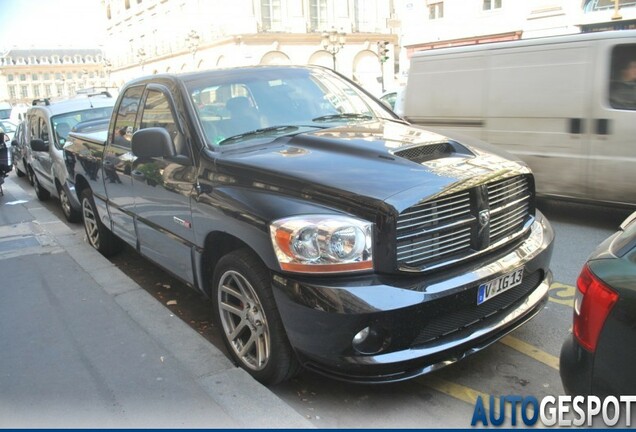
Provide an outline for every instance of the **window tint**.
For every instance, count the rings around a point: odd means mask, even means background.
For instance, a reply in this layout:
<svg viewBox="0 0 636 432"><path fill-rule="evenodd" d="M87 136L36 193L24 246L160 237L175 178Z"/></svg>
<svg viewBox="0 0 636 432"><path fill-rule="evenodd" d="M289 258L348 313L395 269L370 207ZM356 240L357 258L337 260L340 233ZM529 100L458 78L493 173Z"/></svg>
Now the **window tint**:
<svg viewBox="0 0 636 432"><path fill-rule="evenodd" d="M46 120L42 118L39 118L39 137L44 143L48 143L49 141L49 129Z"/></svg>
<svg viewBox="0 0 636 432"><path fill-rule="evenodd" d="M636 44L625 44L614 47L612 54L609 90L609 101L611 106L617 109L636 110Z"/></svg>
<svg viewBox="0 0 636 432"><path fill-rule="evenodd" d="M142 94L143 94L143 87L133 87L126 90L124 95L118 108L112 140L113 144L130 149L130 142L135 131L135 121Z"/></svg>
<svg viewBox="0 0 636 432"><path fill-rule="evenodd" d="M172 112L170 103L165 94L159 91L150 90L145 101L143 113L141 121L141 129L153 127L158 127L166 129L173 141L177 154L186 156L190 156L186 146L178 129L177 124Z"/></svg>

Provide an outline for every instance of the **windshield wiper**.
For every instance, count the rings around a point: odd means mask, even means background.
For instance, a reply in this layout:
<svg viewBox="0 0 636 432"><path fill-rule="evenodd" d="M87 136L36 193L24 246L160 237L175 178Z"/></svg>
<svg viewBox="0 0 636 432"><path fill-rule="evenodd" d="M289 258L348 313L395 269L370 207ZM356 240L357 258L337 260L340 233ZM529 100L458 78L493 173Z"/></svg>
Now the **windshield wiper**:
<svg viewBox="0 0 636 432"><path fill-rule="evenodd" d="M221 145L230 142L238 140L252 136L256 136L269 133L270 132L286 132L298 129L298 126L287 125L283 126L275 126L263 128L258 129L231 136L222 140L217 143L217 145Z"/></svg>
<svg viewBox="0 0 636 432"><path fill-rule="evenodd" d="M374 118L369 114L351 113L339 113L337 114L333 114L321 116L316 118L312 119L312 121L317 122L333 120L344 119L351 119L370 120Z"/></svg>

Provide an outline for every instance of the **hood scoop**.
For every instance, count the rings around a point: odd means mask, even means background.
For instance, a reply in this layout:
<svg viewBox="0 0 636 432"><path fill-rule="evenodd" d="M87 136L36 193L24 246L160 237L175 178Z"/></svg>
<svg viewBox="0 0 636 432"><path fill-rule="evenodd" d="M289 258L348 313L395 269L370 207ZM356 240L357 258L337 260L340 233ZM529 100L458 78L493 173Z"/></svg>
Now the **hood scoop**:
<svg viewBox="0 0 636 432"><path fill-rule="evenodd" d="M393 153L394 156L400 157L416 163L420 163L424 162L449 156L455 153L466 153L457 150L450 142L441 142L437 143L427 144L415 146L400 150Z"/></svg>

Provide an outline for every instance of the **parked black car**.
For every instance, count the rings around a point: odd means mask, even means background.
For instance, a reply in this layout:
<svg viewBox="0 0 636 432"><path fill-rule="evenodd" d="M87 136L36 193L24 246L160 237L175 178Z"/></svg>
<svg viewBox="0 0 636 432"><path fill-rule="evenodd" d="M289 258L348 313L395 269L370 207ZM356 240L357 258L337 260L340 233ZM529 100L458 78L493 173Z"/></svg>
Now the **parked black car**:
<svg viewBox="0 0 636 432"><path fill-rule="evenodd" d="M605 396L612 395L632 395L636 393L636 370L633 365L636 355L636 211L621 225L621 229L601 244L587 261L577 281L572 334L563 345L560 358L560 372L564 388L568 394Z"/></svg>
<svg viewBox="0 0 636 432"><path fill-rule="evenodd" d="M364 382L398 381L433 371L488 346L538 313L546 300L551 277L549 266L554 232L535 206L534 178L526 166L477 141L460 141L410 126L358 86L327 69L315 67L260 67L210 71L184 75L157 75L129 82L120 93L108 133L71 134L64 153L70 180L80 199L88 241L104 254L113 254L122 240L213 299L215 316L233 359L263 383L272 383L291 377L301 365L339 379Z"/></svg>

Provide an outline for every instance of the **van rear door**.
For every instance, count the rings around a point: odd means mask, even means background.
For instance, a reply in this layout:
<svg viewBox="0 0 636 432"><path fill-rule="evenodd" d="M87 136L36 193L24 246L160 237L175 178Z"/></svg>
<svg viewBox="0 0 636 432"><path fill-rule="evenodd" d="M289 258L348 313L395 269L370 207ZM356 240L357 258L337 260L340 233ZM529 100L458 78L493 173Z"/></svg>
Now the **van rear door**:
<svg viewBox="0 0 636 432"><path fill-rule="evenodd" d="M591 199L636 205L636 81L631 82L630 73L635 74L636 72L627 70L632 62L636 62L636 38L599 41L599 58L596 64L596 77L595 84L591 90L594 103L590 134L589 192ZM636 67L633 63L632 68Z"/></svg>

